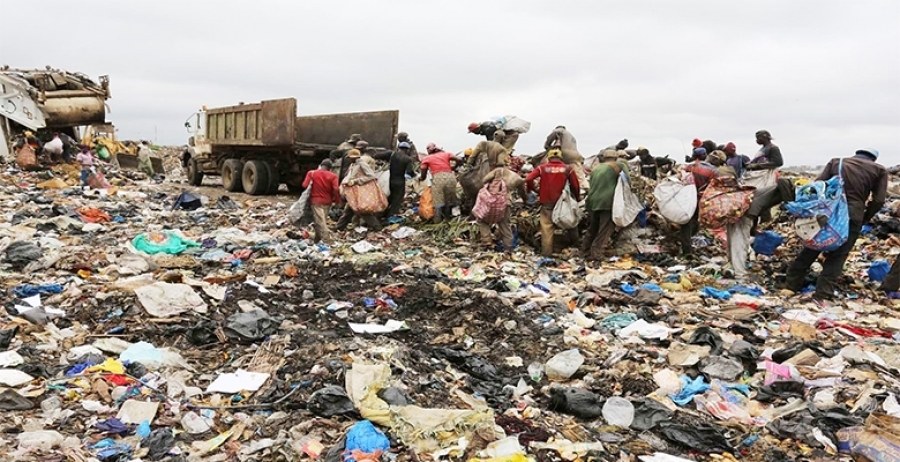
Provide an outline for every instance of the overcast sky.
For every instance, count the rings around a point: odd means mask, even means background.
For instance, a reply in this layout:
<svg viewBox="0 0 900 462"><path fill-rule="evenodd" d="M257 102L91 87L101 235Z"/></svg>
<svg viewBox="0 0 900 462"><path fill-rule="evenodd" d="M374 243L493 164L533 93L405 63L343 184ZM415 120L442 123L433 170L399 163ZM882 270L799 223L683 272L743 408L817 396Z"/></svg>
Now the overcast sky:
<svg viewBox="0 0 900 462"><path fill-rule="evenodd" d="M681 160L693 137L736 143L740 152L751 155L756 151L753 134L767 128L781 147L787 164L821 164L829 157L851 154L860 146L880 149L884 165L900 164L900 1L783 0L598 2L594 1L247 1L28 1L24 20L6 20L0 28L0 63L22 68L51 66L96 76L110 74L113 95L107 119L117 125L122 139L150 138L161 144L185 144L184 121L203 104L210 107L296 96L300 115L399 108L401 126L422 149L430 140L456 152L480 140L466 133L468 123L512 113L532 122L532 130L520 138L517 151L529 154L539 151L547 134L558 124L566 125L576 137L581 154L590 155L623 138L658 155L671 155ZM0 15L11 18L12 2L0 2Z"/></svg>

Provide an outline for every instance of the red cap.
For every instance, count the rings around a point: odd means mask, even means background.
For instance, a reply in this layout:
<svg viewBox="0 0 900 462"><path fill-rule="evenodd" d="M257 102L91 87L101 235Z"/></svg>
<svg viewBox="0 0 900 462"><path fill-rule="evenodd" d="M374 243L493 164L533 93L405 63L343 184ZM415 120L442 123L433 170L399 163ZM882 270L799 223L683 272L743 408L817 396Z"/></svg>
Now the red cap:
<svg viewBox="0 0 900 462"><path fill-rule="evenodd" d="M695 138L692 142L692 146L696 148L696 147L700 147L702 145L702 141L698 138Z"/></svg>
<svg viewBox="0 0 900 462"><path fill-rule="evenodd" d="M469 132L473 132L475 130L479 127L479 124L474 122L470 124L469 123L468 130Z"/></svg>
<svg viewBox="0 0 900 462"><path fill-rule="evenodd" d="M728 142L725 147L725 150L735 151L736 149L736 145L732 142Z"/></svg>

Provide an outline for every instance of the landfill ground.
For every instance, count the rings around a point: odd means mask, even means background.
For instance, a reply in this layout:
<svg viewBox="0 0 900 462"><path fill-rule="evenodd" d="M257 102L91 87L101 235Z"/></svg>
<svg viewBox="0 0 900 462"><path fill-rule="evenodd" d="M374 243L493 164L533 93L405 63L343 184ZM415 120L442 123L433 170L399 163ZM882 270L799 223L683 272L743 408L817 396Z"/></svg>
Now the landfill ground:
<svg viewBox="0 0 900 462"><path fill-rule="evenodd" d="M132 172L108 172L112 188L103 193L76 188L78 171L66 166L43 172L23 172L6 166L0 174L0 270L5 294L0 329L0 461L366 461L487 460L499 462L743 460L748 461L900 461L900 315L892 295L877 291L869 269L892 262L900 247L887 238L900 229L890 206L876 218L849 259L838 299L825 305L777 289L787 265L800 249L786 216L761 226L786 238L773 256L752 255L751 284L729 280L720 233L705 231L695 240L699 257L686 262L674 256L674 228L651 212L646 225L619 231L606 261L586 265L573 246L548 259L534 253L535 209L516 204L519 248L509 255L480 247L476 227L461 217L441 225L425 224L409 209L401 222L376 233L352 228L329 246L313 244L307 229L288 222L287 213L296 195L253 196L224 192L211 177L199 188L189 186L172 167L168 180L151 180ZM205 198L205 206L195 210L172 209L182 190ZM893 181L891 199L900 199Z"/></svg>

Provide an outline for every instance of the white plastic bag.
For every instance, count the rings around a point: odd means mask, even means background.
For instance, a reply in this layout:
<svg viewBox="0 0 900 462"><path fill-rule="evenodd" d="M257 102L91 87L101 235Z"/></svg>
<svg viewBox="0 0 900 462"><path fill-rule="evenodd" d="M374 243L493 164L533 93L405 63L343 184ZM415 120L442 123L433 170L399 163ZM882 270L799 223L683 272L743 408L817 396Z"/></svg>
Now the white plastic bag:
<svg viewBox="0 0 900 462"><path fill-rule="evenodd" d="M560 353L556 355L547 362L545 366L545 370L548 378L553 381L564 381L569 379L578 369L584 362L585 359L578 349L572 349Z"/></svg>
<svg viewBox="0 0 900 462"><path fill-rule="evenodd" d="M560 198L553 209L552 218L553 223L561 229L567 230L577 227L581 219L581 214L577 202L571 193L571 189L567 183Z"/></svg>
<svg viewBox="0 0 900 462"><path fill-rule="evenodd" d="M390 196L390 170L386 170L378 174L378 184L380 188L386 197Z"/></svg>
<svg viewBox="0 0 900 462"><path fill-rule="evenodd" d="M742 179L742 183L750 186L754 186L758 189L766 187L777 185L777 174L776 170L755 170L753 171L744 171Z"/></svg>
<svg viewBox="0 0 900 462"><path fill-rule="evenodd" d="M620 227L626 227L633 223L637 216L644 208L640 201L632 190L626 173L623 170L619 175L618 181L614 196L612 212L614 223Z"/></svg>
<svg viewBox="0 0 900 462"><path fill-rule="evenodd" d="M291 222L296 224L302 221L303 219L308 217L311 206L309 200L312 188L312 183L310 186L306 188L299 198L289 209L289 218Z"/></svg>
<svg viewBox="0 0 900 462"><path fill-rule="evenodd" d="M505 118L505 122L502 126L503 131L512 131L521 134L527 133L530 129L531 123L514 115L506 115Z"/></svg>
<svg viewBox="0 0 900 462"><path fill-rule="evenodd" d="M669 177L658 184L654 190L654 194L660 214L670 222L681 225L688 223L694 215L698 203L696 186L693 184L685 184L672 177Z"/></svg>

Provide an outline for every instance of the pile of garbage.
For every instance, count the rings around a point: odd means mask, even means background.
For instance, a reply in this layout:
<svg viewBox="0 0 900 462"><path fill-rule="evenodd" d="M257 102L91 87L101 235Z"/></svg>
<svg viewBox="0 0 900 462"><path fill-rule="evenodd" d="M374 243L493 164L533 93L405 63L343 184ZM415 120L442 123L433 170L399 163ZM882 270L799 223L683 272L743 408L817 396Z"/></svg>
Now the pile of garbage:
<svg viewBox="0 0 900 462"><path fill-rule="evenodd" d="M6 297L0 315L0 442L5 456L19 460L288 461L463 460L485 462L749 460L898 460L900 454L900 323L896 302L874 288L900 247L883 241L900 226L889 208L868 228L849 261L840 301L825 307L774 289L798 245L787 221L776 221L754 245L753 272L756 284L736 284L723 270L726 259L718 235L698 236L699 261L683 262L666 253L672 233L658 232L666 224L649 213L642 225L620 232L614 254L598 268L586 268L569 248L558 258L540 258L525 243L534 237L525 222L534 212L518 208L520 247L511 255L480 251L471 226L461 218L442 226L420 225L412 213L377 234L354 228L332 246L312 243L307 232L286 223L291 197L252 198L200 187L182 196L183 184L112 178L115 187L101 192L74 187L73 177L7 170L0 192L0 265ZM53 189L38 186L54 178L64 182Z"/></svg>

